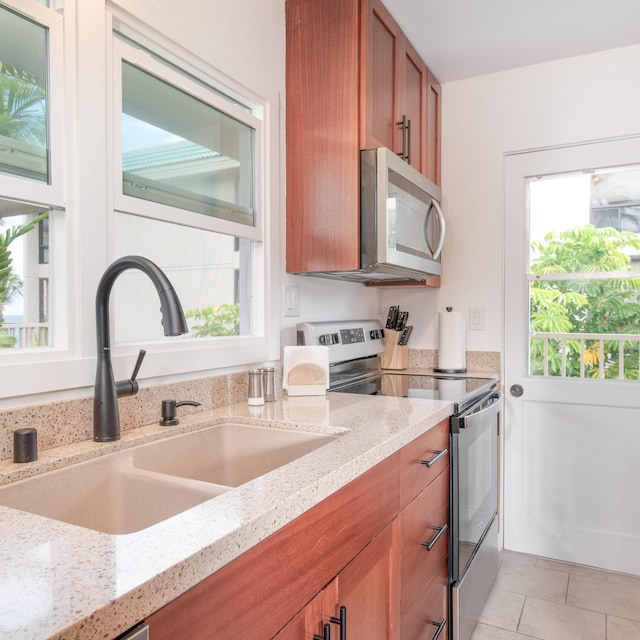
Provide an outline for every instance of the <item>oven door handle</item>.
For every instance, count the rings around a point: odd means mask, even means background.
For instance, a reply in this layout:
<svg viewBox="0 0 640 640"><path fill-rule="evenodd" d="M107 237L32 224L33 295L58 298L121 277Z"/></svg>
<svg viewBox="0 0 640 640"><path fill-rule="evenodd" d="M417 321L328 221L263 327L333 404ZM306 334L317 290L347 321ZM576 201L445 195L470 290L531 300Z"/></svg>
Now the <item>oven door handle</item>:
<svg viewBox="0 0 640 640"><path fill-rule="evenodd" d="M457 416L452 416L451 423L453 432L458 432L463 429L473 428L474 425L496 415L501 411L503 404L503 395L501 391L496 390L486 399L477 404L484 408L476 411L473 407L469 411ZM485 404L487 400L491 400L490 404Z"/></svg>

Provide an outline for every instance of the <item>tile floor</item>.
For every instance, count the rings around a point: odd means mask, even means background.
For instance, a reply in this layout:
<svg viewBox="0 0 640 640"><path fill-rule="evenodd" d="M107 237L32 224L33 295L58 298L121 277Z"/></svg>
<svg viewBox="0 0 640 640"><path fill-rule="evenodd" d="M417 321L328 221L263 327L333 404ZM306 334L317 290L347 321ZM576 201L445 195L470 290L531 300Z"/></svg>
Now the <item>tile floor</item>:
<svg viewBox="0 0 640 640"><path fill-rule="evenodd" d="M500 571L489 599L471 640L519 640L535 638L545 640L640 640L640 578L502 550Z"/></svg>

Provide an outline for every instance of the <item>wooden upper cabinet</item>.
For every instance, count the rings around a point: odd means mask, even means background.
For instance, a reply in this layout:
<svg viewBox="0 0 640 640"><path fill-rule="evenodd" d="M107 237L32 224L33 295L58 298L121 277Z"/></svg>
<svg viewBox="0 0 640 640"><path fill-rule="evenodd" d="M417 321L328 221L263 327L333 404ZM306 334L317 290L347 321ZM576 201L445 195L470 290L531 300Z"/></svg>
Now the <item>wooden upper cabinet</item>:
<svg viewBox="0 0 640 640"><path fill-rule="evenodd" d="M360 140L361 149L384 146L399 154L413 166L426 175L427 139L427 92L429 73L427 67L384 6L379 0L363 0L362 38L364 70L361 92L363 108L363 135Z"/></svg>
<svg viewBox="0 0 640 640"><path fill-rule="evenodd" d="M431 72L428 73L427 94L427 113L426 136L426 168L425 175L433 182L439 186L441 183L440 163L441 149L441 86Z"/></svg>
<svg viewBox="0 0 640 640"><path fill-rule="evenodd" d="M410 131L405 132L405 152L410 151L412 165L435 182L439 182L439 86L380 0L286 0L286 179L287 271L293 273L358 270L360 265L360 150L385 146L400 154L403 149L403 131L398 122L411 121ZM438 127L436 132L428 130L432 124Z"/></svg>

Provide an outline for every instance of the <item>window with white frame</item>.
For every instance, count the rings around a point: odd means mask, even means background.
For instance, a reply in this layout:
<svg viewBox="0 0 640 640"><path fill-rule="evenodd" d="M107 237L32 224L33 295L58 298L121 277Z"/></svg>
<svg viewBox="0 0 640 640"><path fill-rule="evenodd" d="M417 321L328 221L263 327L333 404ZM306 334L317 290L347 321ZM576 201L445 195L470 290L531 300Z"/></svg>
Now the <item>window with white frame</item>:
<svg viewBox="0 0 640 640"><path fill-rule="evenodd" d="M70 0L63 15L62 0L0 0L0 296L3 273L10 273L13 297L0 302L0 367L11 368L11 376L3 376L0 401L67 389L90 388L94 378L96 285L110 262L134 253L149 258L168 274L182 302L191 331L184 337L168 339L163 335L157 295L149 279L132 269L119 276L110 295L113 367L117 378L130 374L131 358L143 344L148 353L139 378L180 375L273 360L279 357L277 310L270 302L277 285L278 241L278 91L227 59L219 70L207 47L194 54L180 29L172 41L166 18L155 21L119 11L118 4L93 3L91 11L75 11L84 0Z"/></svg>
<svg viewBox="0 0 640 640"><path fill-rule="evenodd" d="M263 330L262 314L255 295L262 289L262 220L260 182L256 177L262 142L262 122L258 110L230 98L202 78L195 78L172 61L116 36L114 68L117 104L119 108L120 148L115 154L116 170L114 205L114 256L142 255L154 261L170 278L182 302L192 337L207 338L260 335ZM143 275L133 272L124 275L116 293L115 342L138 342L161 337L152 288L143 285Z"/></svg>
<svg viewBox="0 0 640 640"><path fill-rule="evenodd" d="M60 231L64 225L64 204L59 194L61 154L59 138L54 131L60 128L60 114L53 115L52 105L59 105L61 68L55 69L52 61L60 59L62 53L61 16L57 13L35 5L29 13L0 3L0 359L21 350L54 346L54 334L49 324L53 315L49 296L44 294L54 276L49 263L49 242L53 243L55 226ZM51 248L61 268L64 258ZM44 260L42 240L46 236L47 246Z"/></svg>

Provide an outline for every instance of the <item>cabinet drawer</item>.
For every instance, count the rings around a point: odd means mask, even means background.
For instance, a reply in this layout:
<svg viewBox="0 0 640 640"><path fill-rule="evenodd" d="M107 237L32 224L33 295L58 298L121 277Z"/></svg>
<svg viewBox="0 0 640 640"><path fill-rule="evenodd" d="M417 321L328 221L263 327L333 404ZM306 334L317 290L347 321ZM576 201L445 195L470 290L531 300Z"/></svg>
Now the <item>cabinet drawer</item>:
<svg viewBox="0 0 640 640"><path fill-rule="evenodd" d="M402 583L402 606L412 607L414 602L421 598L427 585L444 564L448 566L449 534L449 477L448 468L409 505L403 511L401 517ZM432 543L430 550L424 545L428 542ZM446 530L439 529L446 525Z"/></svg>
<svg viewBox="0 0 640 640"><path fill-rule="evenodd" d="M447 418L401 450L401 502L403 506L409 503L449 465L449 421ZM442 452L446 450L446 454L439 457L437 452ZM423 461L431 463L431 467L423 463Z"/></svg>
<svg viewBox="0 0 640 640"><path fill-rule="evenodd" d="M448 616L449 586L448 565L443 564L436 575L423 592L422 596L418 599L407 609L403 607L401 617L401 640L434 640L439 630L438 640L445 640L448 636Z"/></svg>

